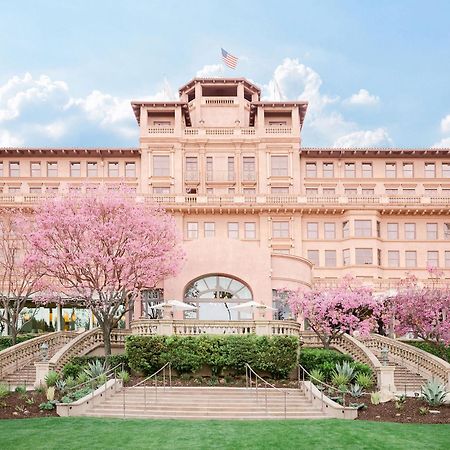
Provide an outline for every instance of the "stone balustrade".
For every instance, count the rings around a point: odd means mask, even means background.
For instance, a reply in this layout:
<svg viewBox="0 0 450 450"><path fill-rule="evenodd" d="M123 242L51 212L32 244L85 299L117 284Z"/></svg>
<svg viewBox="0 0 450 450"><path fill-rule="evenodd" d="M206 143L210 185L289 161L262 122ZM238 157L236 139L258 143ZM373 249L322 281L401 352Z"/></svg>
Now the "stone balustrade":
<svg viewBox="0 0 450 450"><path fill-rule="evenodd" d="M411 371L419 374L427 379L435 379L447 386L447 390L450 390L450 364L443 360L427 352L399 341L382 336L374 334L363 340L366 347L380 351L386 347L388 351L388 357L390 361L394 362L406 367Z"/></svg>
<svg viewBox="0 0 450 450"><path fill-rule="evenodd" d="M41 347L45 342L48 346L48 352L52 354L52 350L70 342L74 339L77 333L73 332L66 332L63 331L59 332L48 333L26 341L15 345L0 352L0 380L6 375L10 374L32 362L41 358Z"/></svg>

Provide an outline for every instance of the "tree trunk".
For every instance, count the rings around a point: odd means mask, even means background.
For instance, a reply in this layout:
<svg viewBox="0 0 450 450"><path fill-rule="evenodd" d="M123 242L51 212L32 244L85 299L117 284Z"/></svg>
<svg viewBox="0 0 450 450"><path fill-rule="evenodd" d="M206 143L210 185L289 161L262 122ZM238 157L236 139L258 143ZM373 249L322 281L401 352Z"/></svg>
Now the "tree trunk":
<svg viewBox="0 0 450 450"><path fill-rule="evenodd" d="M111 324L107 321L103 321L102 326L103 337L104 339L104 344L105 356L107 356L111 355L111 333L112 329Z"/></svg>
<svg viewBox="0 0 450 450"><path fill-rule="evenodd" d="M17 337L18 331L16 327L12 326L11 329L11 344L14 345L17 343Z"/></svg>

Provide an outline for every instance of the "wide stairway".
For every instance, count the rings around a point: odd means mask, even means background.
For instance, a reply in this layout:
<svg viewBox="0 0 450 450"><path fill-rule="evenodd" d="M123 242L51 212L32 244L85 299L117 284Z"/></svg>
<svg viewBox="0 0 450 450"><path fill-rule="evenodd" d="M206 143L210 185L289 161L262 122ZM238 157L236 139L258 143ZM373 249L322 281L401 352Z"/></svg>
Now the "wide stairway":
<svg viewBox="0 0 450 450"><path fill-rule="evenodd" d="M329 417L319 408L313 407L307 396L299 390L295 389L280 390L259 388L258 392L253 388L209 387L187 387L145 388L145 394L143 387L131 387L121 391L104 400L99 404L88 408L83 415L89 416L166 419L282 419L316 419Z"/></svg>

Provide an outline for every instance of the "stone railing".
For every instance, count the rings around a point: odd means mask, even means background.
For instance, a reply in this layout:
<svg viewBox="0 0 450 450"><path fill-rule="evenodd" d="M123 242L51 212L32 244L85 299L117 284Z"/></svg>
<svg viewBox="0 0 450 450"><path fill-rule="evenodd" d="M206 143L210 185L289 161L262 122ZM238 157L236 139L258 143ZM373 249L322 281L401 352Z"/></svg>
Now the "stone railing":
<svg viewBox="0 0 450 450"><path fill-rule="evenodd" d="M64 332L63 331L45 334L18 344L3 350L0 353L0 379L12 373L26 365L41 358L41 345L45 343L48 345L48 351L50 354L54 352L54 349L71 342L78 333L72 332Z"/></svg>
<svg viewBox="0 0 450 450"><path fill-rule="evenodd" d="M76 337L73 341L69 342L56 353L49 361L49 369L57 370L61 370L65 364L69 362L72 357L85 355L104 345L103 334L100 328L94 328L96 329L89 330ZM111 346L117 348L124 348L125 344L125 338L130 334L130 330L116 330L111 331Z"/></svg>
<svg viewBox="0 0 450 450"><path fill-rule="evenodd" d="M443 360L433 355L422 350L399 341L375 334L363 340L366 347L380 351L386 347L388 351L388 358L392 361L406 367L415 373L419 374L425 378L430 379L436 379L447 385L447 390L450 390L450 364Z"/></svg>

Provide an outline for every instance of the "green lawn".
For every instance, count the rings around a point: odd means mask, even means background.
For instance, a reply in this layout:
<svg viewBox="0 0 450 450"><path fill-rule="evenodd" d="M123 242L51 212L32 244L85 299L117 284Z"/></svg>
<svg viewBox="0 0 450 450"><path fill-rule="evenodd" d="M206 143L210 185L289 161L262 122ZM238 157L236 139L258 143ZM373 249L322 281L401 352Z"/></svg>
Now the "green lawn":
<svg viewBox="0 0 450 450"><path fill-rule="evenodd" d="M298 420L278 421L216 421L147 420L96 419L92 418L43 418L41 419L7 420L0 421L0 449L7 449L140 449L146 448L157 449L287 449L400 449L450 449L450 425L424 425L332 420L302 421Z"/></svg>

